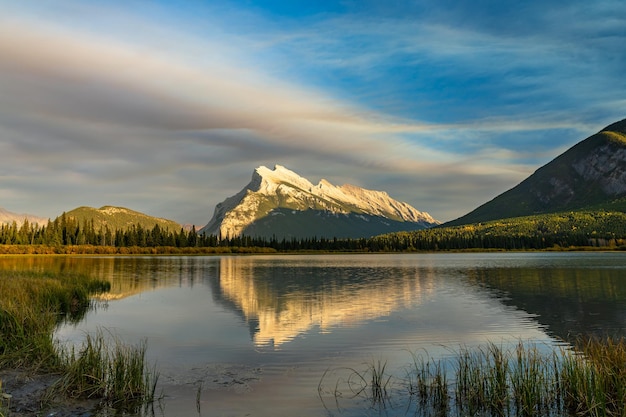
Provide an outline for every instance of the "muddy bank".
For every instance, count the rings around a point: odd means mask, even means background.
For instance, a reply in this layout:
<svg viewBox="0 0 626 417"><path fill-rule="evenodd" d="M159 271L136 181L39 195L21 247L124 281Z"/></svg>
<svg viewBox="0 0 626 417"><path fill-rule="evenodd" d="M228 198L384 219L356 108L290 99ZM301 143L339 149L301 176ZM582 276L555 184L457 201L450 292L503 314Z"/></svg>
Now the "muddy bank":
<svg viewBox="0 0 626 417"><path fill-rule="evenodd" d="M36 372L24 370L6 369L0 371L0 381L2 381L2 392L12 397L2 403L6 408L6 402L9 401L9 417L97 417L110 414L111 409L103 409L100 401L96 399L72 399L62 395L50 396L50 389L62 376L58 374ZM261 380L262 369L231 364L227 365L221 364L189 369L185 374L179 374L175 372L164 372L160 374L159 397L156 403L156 407L165 407L174 397L183 398L188 404L195 404L198 391L230 391L241 394L250 391L253 385Z"/></svg>
<svg viewBox="0 0 626 417"><path fill-rule="evenodd" d="M0 370L0 379L2 383L2 392L11 396L2 403L9 402L9 417L41 416L46 417L86 417L95 416L95 410L98 404L98 400L80 400L70 399L63 396L49 396L49 389L61 376L57 374L43 373L21 370Z"/></svg>

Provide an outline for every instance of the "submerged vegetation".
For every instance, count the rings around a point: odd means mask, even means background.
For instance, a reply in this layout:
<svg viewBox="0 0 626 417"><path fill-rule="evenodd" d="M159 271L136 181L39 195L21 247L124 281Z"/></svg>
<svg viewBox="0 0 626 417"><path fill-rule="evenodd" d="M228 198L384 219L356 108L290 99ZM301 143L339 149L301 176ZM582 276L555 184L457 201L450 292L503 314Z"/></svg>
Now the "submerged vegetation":
<svg viewBox="0 0 626 417"><path fill-rule="evenodd" d="M348 369L329 371L323 376L318 388L320 397L327 404L323 397L334 398L335 406L342 409L347 401L358 401L378 411L403 411L406 415L427 416L569 416L623 416L626 412L626 343L624 339L609 339L580 340L574 350L519 343L515 348L509 349L493 344L480 348L463 348L444 359L436 360L414 353L412 364L407 366L405 378L395 378L386 372L385 363L378 360L366 365L363 371ZM326 384L334 376L330 390Z"/></svg>
<svg viewBox="0 0 626 417"><path fill-rule="evenodd" d="M77 321L81 319L89 307L91 294L109 291L110 283L75 274L54 274L34 272L0 271L0 360L0 368L27 368L32 370L57 373L61 375L59 382L52 387L51 395L60 392L73 397L99 398L111 405L133 406L142 401L152 399L157 376L147 368L145 356L145 345L134 347L115 342L113 348L109 348L103 335L89 336L81 349L68 351L54 342L53 333L57 324L63 320ZM5 394L1 393L0 413L3 412Z"/></svg>

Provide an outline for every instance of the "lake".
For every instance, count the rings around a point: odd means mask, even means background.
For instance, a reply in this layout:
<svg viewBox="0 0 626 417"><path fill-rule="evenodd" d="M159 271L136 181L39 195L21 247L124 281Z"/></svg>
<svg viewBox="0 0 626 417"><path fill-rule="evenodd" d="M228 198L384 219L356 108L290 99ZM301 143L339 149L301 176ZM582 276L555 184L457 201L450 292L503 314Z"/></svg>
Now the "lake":
<svg viewBox="0 0 626 417"><path fill-rule="evenodd" d="M158 367L160 376L155 416L339 416L380 415L363 400L332 391L348 372L364 370L373 363L384 363L387 374L402 379L415 353L438 359L451 356L462 347L483 346L489 341L501 346L516 346L520 341L546 347L561 346L578 334L626 334L626 254L616 253L542 253L292 255L193 257L28 257L0 258L0 267L82 272L111 281L111 292L97 299L94 306L78 324L62 324L55 334L60 343L79 345L87 333L103 331L130 344L147 341L149 361ZM400 404L388 415L410 415L410 405Z"/></svg>

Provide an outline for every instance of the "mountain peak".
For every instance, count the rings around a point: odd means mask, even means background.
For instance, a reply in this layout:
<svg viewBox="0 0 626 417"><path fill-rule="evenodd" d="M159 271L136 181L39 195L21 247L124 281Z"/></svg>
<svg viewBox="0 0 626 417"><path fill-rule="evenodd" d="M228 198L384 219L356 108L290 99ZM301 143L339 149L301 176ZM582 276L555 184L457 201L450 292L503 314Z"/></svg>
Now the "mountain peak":
<svg viewBox="0 0 626 417"><path fill-rule="evenodd" d="M271 193L275 191L277 187L283 184L285 185L292 186L306 190L313 188L313 184L296 173L280 165L275 165L274 170L271 170L265 166L261 166L255 169L253 175L251 183L249 185L251 190L256 191L262 191Z"/></svg>
<svg viewBox="0 0 626 417"><path fill-rule="evenodd" d="M626 119L622 120L614 123L604 128L601 132L609 131L612 132L626 133Z"/></svg>
<svg viewBox="0 0 626 417"><path fill-rule="evenodd" d="M581 209L586 207L600 205L626 197L626 119L607 126L597 133L579 142L547 164L536 170L533 174L516 186L464 216L446 225L456 225L481 222L498 219Z"/></svg>
<svg viewBox="0 0 626 417"><path fill-rule="evenodd" d="M276 217L289 213L295 215L302 212L316 212L320 214L337 216L360 215L364 219L368 216L378 217L383 222L393 222L406 223L407 228L414 227L416 223L422 228L439 223L428 214L419 211L407 204L393 199L386 192L369 190L352 185L336 186L323 178L316 186L305 178L281 165L275 165L273 170L261 165L254 170L249 184L238 193L218 204L211 220L200 232L224 237L233 237L241 235L252 225L270 216ZM308 237L315 235L320 236L322 230L315 230ZM333 237L331 230L327 234Z"/></svg>

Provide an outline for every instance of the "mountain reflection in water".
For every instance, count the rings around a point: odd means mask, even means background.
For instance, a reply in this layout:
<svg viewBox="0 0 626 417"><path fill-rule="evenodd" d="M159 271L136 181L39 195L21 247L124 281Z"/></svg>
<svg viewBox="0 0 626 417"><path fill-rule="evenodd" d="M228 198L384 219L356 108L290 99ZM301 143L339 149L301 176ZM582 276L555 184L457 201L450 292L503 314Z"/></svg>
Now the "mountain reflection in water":
<svg viewBox="0 0 626 417"><path fill-rule="evenodd" d="M254 324L252 337L255 345L260 347L270 345L276 347L317 326L323 333L336 326L346 327L389 316L394 311L421 303L432 289L435 277L432 269L390 267L386 269L384 279L378 279L381 272L370 266L331 264L324 262L305 264L287 261L283 264L269 265L258 260L222 258L219 264L219 297L230 302L240 311L247 322Z"/></svg>
<svg viewBox="0 0 626 417"><path fill-rule="evenodd" d="M411 360L410 352L426 352L431 358L450 357L459 346L483 346L487 342L515 345L521 340L538 342L547 347L573 335L605 332L624 335L626 311L626 254L618 253L441 253L433 254L300 255L186 257L0 257L0 269L89 274L110 281L113 289L100 300L108 308L96 308L80 323L68 323L58 328L56 338L64 343L81 343L85 334L106 327L128 344L147 339L149 359L158 363L163 390L168 393L166 416L197 416L195 401L200 382L203 401L210 404L212 415L244 415L265 416L286 415L317 416L326 414L317 395L321 376L330 369L360 368L378 357L387 364L387 371L406 378L406 366ZM361 403L337 412L343 416L363 415Z"/></svg>
<svg viewBox="0 0 626 417"><path fill-rule="evenodd" d="M503 303L525 311L536 316L536 320L547 328L554 335L564 340L572 341L579 336L626 336L626 269L623 264L625 257L620 254L605 260L603 264L592 263L585 265L575 262L571 265L548 268L532 268L528 267L512 268L472 269L467 272L469 281L498 291Z"/></svg>

